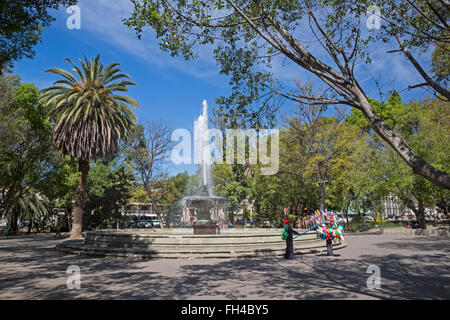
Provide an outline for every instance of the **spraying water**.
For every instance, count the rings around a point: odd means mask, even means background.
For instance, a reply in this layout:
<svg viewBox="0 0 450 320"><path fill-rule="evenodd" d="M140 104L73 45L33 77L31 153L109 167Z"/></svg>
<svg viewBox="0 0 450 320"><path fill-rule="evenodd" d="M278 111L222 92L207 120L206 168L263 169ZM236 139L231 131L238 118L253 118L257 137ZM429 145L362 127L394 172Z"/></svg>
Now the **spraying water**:
<svg viewBox="0 0 450 320"><path fill-rule="evenodd" d="M207 101L203 99L203 113L199 116L197 121L194 124L194 130L195 148L196 146L195 154L197 157L197 162L200 166L201 179L200 180L200 193L205 193L205 189L207 191L207 195L213 195L211 172L211 150L209 138L208 123L208 110Z"/></svg>
<svg viewBox="0 0 450 320"><path fill-rule="evenodd" d="M227 199L214 195L212 183L211 168L212 163L211 144L208 126L208 108L206 100L203 100L203 112L194 123L194 157L195 161L199 166L200 175L199 184L199 190L196 194L182 198L184 221L192 221L195 217L194 230L194 234L216 234L216 222L224 219L224 214L227 204Z"/></svg>

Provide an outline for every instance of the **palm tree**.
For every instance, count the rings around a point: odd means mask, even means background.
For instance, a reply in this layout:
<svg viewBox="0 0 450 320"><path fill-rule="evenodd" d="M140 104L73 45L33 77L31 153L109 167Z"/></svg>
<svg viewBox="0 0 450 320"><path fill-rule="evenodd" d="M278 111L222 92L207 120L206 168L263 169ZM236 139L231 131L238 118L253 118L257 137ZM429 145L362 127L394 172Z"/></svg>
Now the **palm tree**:
<svg viewBox="0 0 450 320"><path fill-rule="evenodd" d="M29 221L29 226L28 233L30 233L33 221L38 231L39 225L44 223L46 219L48 219L50 215L50 210L45 200L39 196L37 190L30 188L23 193L13 204L10 209L7 215L9 222L10 227L8 233L13 234L17 233L18 229L18 219L22 222Z"/></svg>
<svg viewBox="0 0 450 320"><path fill-rule="evenodd" d="M108 156L117 151L119 142L135 124L137 119L134 113L128 105L139 108L137 101L130 97L113 93L117 91L128 91L127 85L138 85L133 81L129 80L130 76L124 73L117 67L120 63L113 63L104 68L100 61L100 54L94 59L79 59L81 69L69 59L65 59L74 67L70 72L59 68L55 68L45 71L64 78L55 82L53 86L43 90L40 99L41 104L49 108L48 117L54 121L53 140L56 147L79 162L80 179L76 193L71 234L72 239L81 238L83 211L86 193L86 182L89 169L89 161Z"/></svg>

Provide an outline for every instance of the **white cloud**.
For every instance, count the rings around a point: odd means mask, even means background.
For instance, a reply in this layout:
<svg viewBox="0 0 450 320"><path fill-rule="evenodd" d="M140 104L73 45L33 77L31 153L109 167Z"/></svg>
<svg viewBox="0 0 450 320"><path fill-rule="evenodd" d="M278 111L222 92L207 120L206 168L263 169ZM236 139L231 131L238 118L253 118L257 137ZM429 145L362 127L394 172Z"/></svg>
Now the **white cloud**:
<svg viewBox="0 0 450 320"><path fill-rule="evenodd" d="M138 40L134 31L126 27L121 20L129 16L133 10L131 0L80 0L78 4L81 8L82 22L82 28L88 30L96 39L84 39L88 42L101 41L108 43L116 48L134 56L150 66L165 69L170 68L194 76L211 84L222 86L227 85L228 81L224 81L224 77L218 73L219 69L214 59L211 46L198 46L198 52L199 58L193 61L186 61L181 57L171 57L168 53L161 51L152 30L145 31L142 36L142 40ZM368 88L368 94L373 94L374 83L372 77L376 78L381 77L387 82L395 82L395 87L400 90L420 82L420 77L407 60L400 54L386 54L386 51L393 48L381 43L376 43L371 47L370 52L373 62L369 64L360 63L356 68L358 81ZM284 57L274 59L272 71L276 77L288 86L293 85L294 78L304 81L312 81L320 83L319 79ZM335 68L333 63L317 42L305 21L295 32L295 36L302 39L302 43L307 44L314 55Z"/></svg>
<svg viewBox="0 0 450 320"><path fill-rule="evenodd" d="M86 29L90 34L94 35L95 39L90 38L82 40L90 43L97 41L103 41L122 51L134 56L150 66L164 69L171 68L196 77L206 81L211 84L222 86L223 80L219 78L218 71L219 70L213 58L211 48L200 47L199 52L199 58L193 61L186 61L181 57L172 57L167 53L161 50L152 30L143 32L142 39L138 39L134 31L130 29L123 24L122 19L129 17L133 9L131 1L127 0L101 0L97 1L87 0L80 0L78 5L81 9L82 28L84 32ZM66 18L65 9L63 14L59 14Z"/></svg>

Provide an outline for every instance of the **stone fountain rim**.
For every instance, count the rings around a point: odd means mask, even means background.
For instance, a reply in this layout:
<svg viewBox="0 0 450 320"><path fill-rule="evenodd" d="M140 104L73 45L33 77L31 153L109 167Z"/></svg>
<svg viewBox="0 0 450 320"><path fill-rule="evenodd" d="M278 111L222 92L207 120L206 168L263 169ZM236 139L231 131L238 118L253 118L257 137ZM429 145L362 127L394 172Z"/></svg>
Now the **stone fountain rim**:
<svg viewBox="0 0 450 320"><path fill-rule="evenodd" d="M206 199L204 200L210 199L223 200L228 201L227 198L218 196L204 195L194 195L190 196L186 196L181 199L183 202L183 200L196 199Z"/></svg>
<svg viewBox="0 0 450 320"><path fill-rule="evenodd" d="M280 232L276 230L266 231L257 230L253 231L248 230L244 230L236 232L213 234L191 234L171 232L157 231L135 231L132 229L120 230L108 229L103 230L94 230L86 231L86 234L111 236L112 237L126 237L133 236L131 237L154 238L224 238L250 238L267 236L272 237L276 236L280 238ZM316 235L315 231L310 231L304 235Z"/></svg>

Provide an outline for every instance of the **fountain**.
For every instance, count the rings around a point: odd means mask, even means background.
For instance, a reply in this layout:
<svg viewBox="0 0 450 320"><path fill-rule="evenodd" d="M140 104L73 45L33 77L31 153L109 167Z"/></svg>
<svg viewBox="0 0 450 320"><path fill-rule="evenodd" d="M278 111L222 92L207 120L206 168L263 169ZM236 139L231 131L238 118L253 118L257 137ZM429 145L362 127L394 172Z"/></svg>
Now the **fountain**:
<svg viewBox="0 0 450 320"><path fill-rule="evenodd" d="M193 228L98 230L87 231L83 240L69 240L61 242L56 246L57 250L63 253L101 257L122 258L157 259L180 258L242 258L264 256L272 257L285 255L285 242L280 238L281 229L233 229L225 229L217 235L216 222L224 220L224 214L227 204L227 200L213 194L211 174L211 154L208 130L207 103L203 100L203 113L195 123L194 130L197 160L200 170L199 188L196 195L188 196L182 199L183 208L183 216L186 222L193 222ZM325 242L317 238L313 230L295 240L295 254L317 253L326 250ZM334 250L345 248L346 243L339 243L332 246Z"/></svg>
<svg viewBox="0 0 450 320"><path fill-rule="evenodd" d="M203 102L203 113L199 117L194 126L194 136L197 155L201 155L199 161L200 177L198 194L193 196L184 197L182 200L183 208L183 215L185 219L193 222L193 234L216 234L218 230L217 223L224 220L224 213L227 203L227 199L214 195L212 186L211 169L212 160L211 159L211 151L209 137L208 124L207 103L205 99Z"/></svg>

